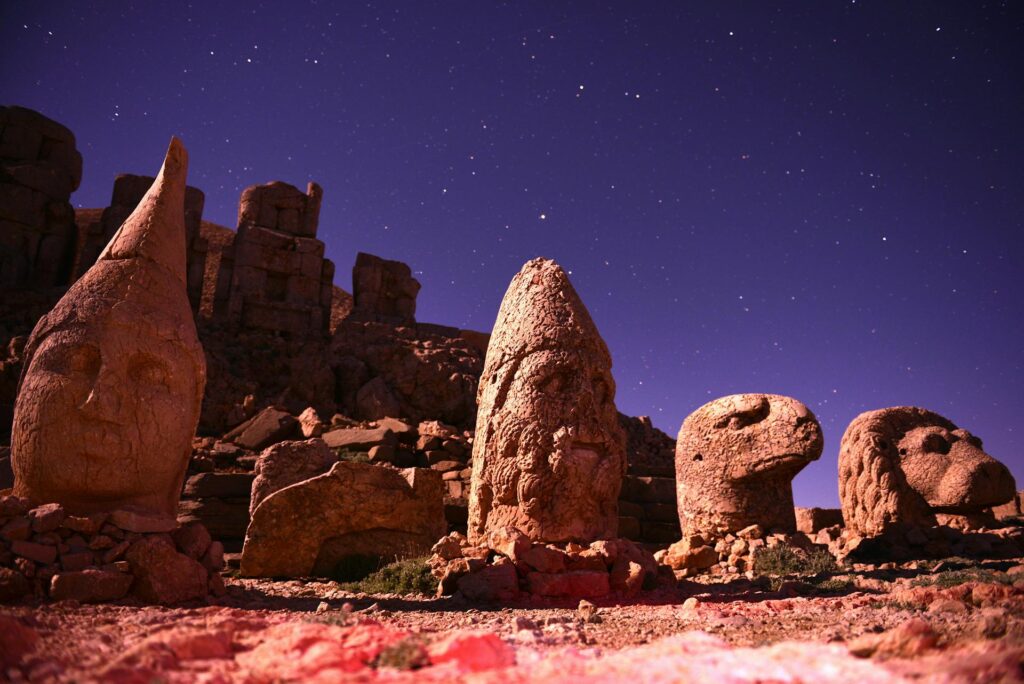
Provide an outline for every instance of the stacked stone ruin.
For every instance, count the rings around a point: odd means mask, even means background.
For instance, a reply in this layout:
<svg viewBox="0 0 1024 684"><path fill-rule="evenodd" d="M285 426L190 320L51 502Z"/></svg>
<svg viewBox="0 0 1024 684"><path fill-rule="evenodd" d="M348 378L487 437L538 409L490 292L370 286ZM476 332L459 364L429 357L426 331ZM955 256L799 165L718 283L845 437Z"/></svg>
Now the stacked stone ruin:
<svg viewBox="0 0 1024 684"><path fill-rule="evenodd" d="M316 238L322 195L320 186L310 181L305 193L286 183L276 181L246 188L240 200L237 234L230 249L222 254L217 284L227 283L225 290L218 289L214 297L214 316L234 326L301 336L326 335L330 321L334 272L333 262L324 258L325 244Z"/></svg>
<svg viewBox="0 0 1024 684"><path fill-rule="evenodd" d="M66 127L32 110L12 106L0 108L0 287L7 289L48 288L67 284L74 259L77 239L74 212L69 201L71 193L78 188L82 174L82 158L75 145L75 137Z"/></svg>

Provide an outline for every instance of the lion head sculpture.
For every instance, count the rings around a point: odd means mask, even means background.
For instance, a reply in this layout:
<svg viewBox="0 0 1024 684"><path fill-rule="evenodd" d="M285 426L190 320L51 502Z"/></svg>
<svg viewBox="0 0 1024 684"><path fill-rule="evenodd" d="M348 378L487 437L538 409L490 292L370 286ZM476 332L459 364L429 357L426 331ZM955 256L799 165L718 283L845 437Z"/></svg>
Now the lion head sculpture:
<svg viewBox="0 0 1024 684"><path fill-rule="evenodd" d="M848 529L862 536L879 535L894 527L934 526L936 513L970 514L1011 500L1015 494L1015 481L1006 467L983 451L981 440L936 413L917 407L894 407L863 413L850 424L841 441L839 460L839 486L843 516Z"/></svg>
<svg viewBox="0 0 1024 684"><path fill-rule="evenodd" d="M813 413L801 402L785 396L764 394L742 394L724 397L706 404L686 418L678 435L676 453L677 499L682 535L734 532L755 523L767 529L794 531L796 525L791 483L796 474L821 454L823 446L822 431Z"/></svg>

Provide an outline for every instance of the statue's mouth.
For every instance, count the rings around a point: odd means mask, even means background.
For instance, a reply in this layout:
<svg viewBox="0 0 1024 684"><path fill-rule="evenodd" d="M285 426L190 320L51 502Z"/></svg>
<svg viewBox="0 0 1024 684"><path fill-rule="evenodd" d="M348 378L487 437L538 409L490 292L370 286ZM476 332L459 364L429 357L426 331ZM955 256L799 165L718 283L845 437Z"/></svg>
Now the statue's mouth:
<svg viewBox="0 0 1024 684"><path fill-rule="evenodd" d="M569 452L573 459L583 461L591 460L598 461L604 457L606 450L604 444L592 442L572 441Z"/></svg>

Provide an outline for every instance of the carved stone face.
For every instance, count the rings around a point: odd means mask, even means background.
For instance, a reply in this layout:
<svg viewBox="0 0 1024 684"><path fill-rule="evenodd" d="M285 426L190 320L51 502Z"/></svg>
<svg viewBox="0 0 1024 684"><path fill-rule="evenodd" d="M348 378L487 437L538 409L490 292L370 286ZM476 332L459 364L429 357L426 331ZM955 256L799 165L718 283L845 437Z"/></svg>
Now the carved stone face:
<svg viewBox="0 0 1024 684"><path fill-rule="evenodd" d="M923 497L930 507L940 512L953 513L965 513L977 511L1014 498L1015 484L1006 467L983 451L981 440L963 429L950 430L940 425L914 427L907 431L897 445L900 467L908 485Z"/></svg>
<svg viewBox="0 0 1024 684"><path fill-rule="evenodd" d="M477 441L474 446L474 480L470 506L470 535L507 526L517 527L533 539L547 541L587 541L615 536L617 529L617 499L625 466L624 439L614 403L615 388L609 357L575 292L560 298L569 286L564 274L553 262L530 262L512 283L501 311L516 310L518 317L499 317L481 384ZM564 330L574 326L586 327L586 334L576 337L577 344L543 343L544 331L553 328L537 324L538 308ZM542 301L540 305L522 306L532 295ZM557 302L557 306L544 310L543 302Z"/></svg>
<svg viewBox="0 0 1024 684"><path fill-rule="evenodd" d="M205 379L205 364L185 290L183 209L185 154L178 141L173 141L165 165L153 187L98 260L37 325L28 344L12 432L12 464L15 474L15 493L38 503L59 502L75 514L131 506L174 516L198 418Z"/></svg>

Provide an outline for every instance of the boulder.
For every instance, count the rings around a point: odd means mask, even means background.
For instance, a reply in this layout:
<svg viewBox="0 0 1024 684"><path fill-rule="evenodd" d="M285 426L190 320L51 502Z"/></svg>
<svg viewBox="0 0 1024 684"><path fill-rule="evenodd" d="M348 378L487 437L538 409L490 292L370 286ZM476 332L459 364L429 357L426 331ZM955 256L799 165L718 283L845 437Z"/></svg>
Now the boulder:
<svg viewBox="0 0 1024 684"><path fill-rule="evenodd" d="M131 592L146 602L168 605L205 597L207 593L208 574L205 568L196 560L176 551L170 539L153 535L143 537L131 545L125 555L135 579Z"/></svg>
<svg viewBox="0 0 1024 684"><path fill-rule="evenodd" d="M444 534L443 483L438 473L421 469L395 470L363 463L342 461L334 464L328 472L274 492L255 509L247 532L241 560L241 573L245 576L278 577L298 577L333 574L347 560L367 556L390 560L426 554L434 542Z"/></svg>
<svg viewBox="0 0 1024 684"><path fill-rule="evenodd" d="M283 488L327 472L337 459L322 439L311 439L307 441L287 441L276 444L268 448L261 453L255 465L255 477L252 481L250 507L250 518L261 502L273 493Z"/></svg>
<svg viewBox="0 0 1024 684"><path fill-rule="evenodd" d="M96 603L120 599L127 595L133 581L133 576L127 573L91 568L77 571L58 573L52 577L50 585L50 597L54 600L75 600L81 603Z"/></svg>
<svg viewBox="0 0 1024 684"><path fill-rule="evenodd" d="M224 438L244 448L256 451L261 450L277 442L290 438L297 430L298 422L292 415L287 412L272 406L264 409L248 420L227 433Z"/></svg>

